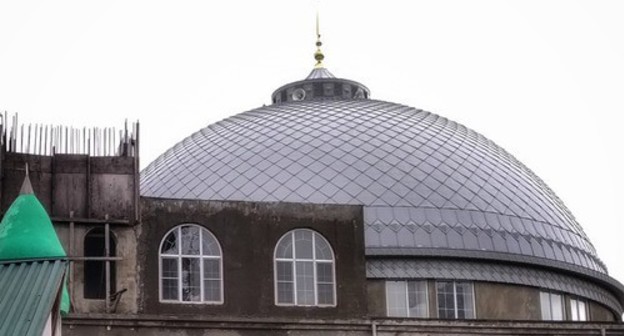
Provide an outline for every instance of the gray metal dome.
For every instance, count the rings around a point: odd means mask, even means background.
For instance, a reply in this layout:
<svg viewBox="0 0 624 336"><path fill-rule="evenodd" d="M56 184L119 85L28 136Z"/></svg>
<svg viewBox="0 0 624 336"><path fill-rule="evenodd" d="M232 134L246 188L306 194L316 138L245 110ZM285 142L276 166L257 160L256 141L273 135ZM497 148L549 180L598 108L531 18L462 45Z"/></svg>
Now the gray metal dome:
<svg viewBox="0 0 624 336"><path fill-rule="evenodd" d="M486 138L462 125L428 112L393 103L364 99L314 99L270 105L239 114L204 128L180 142L151 163L141 174L141 194L148 197L182 199L348 204L364 205L365 236L368 255L453 255L507 260L585 269L602 273L607 272L584 232L569 211L542 180L507 152Z"/></svg>

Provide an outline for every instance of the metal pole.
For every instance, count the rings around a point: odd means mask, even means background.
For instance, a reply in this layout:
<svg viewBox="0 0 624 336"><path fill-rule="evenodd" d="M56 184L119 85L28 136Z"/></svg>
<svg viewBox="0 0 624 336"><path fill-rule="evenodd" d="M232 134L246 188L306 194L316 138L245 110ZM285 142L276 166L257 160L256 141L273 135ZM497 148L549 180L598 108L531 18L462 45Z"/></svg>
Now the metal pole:
<svg viewBox="0 0 624 336"><path fill-rule="evenodd" d="M75 254L75 245L74 240L75 238L74 223L73 219L74 215L74 211L70 211L69 215L71 220L69 224L69 255L73 257ZM74 292L74 262L70 259L69 266L69 284L70 302L72 301L71 298Z"/></svg>
<svg viewBox="0 0 624 336"><path fill-rule="evenodd" d="M139 178L140 174L139 172L140 166L140 157L139 153L140 145L140 125L138 120L136 121L135 144L136 151L135 149L133 164L134 164L133 170L134 178L134 209L135 213L134 215L135 223L139 222L141 214L140 209L140 182Z"/></svg>
<svg viewBox="0 0 624 336"><path fill-rule="evenodd" d="M110 311L110 285L111 287L110 280L110 260L106 260L105 263L105 303L106 307L105 312L108 314ZM107 221L105 224L105 257L110 257L110 225ZM108 214L106 214L104 219L108 220Z"/></svg>

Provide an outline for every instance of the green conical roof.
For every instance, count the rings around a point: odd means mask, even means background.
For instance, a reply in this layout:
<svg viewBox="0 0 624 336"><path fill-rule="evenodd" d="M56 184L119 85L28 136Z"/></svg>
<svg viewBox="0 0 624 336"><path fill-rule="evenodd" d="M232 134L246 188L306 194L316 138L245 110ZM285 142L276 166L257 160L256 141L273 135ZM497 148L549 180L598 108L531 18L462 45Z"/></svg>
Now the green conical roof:
<svg viewBox="0 0 624 336"><path fill-rule="evenodd" d="M12 204L6 213L0 224L0 260L30 259L37 258L51 258L66 257L66 254L60 242L49 217L44 208L32 191L28 175L25 179L22 191Z"/></svg>
<svg viewBox="0 0 624 336"><path fill-rule="evenodd" d="M61 244L50 219L43 206L35 196L27 173L19 195L11 205L0 223L0 260L21 260L55 258L65 258L67 255ZM64 285L62 296L61 311L66 314L69 310L69 295Z"/></svg>

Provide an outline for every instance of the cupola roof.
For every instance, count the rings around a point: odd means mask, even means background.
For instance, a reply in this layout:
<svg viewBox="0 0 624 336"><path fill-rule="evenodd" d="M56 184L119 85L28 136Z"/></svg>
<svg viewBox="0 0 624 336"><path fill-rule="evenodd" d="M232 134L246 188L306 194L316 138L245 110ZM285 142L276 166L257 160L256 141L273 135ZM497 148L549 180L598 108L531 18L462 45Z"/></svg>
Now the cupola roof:
<svg viewBox="0 0 624 336"><path fill-rule="evenodd" d="M0 224L0 260L47 258L53 258L66 257L66 254L60 242L50 219L43 206L35 195L28 174L27 167L23 184L19 194L6 213Z"/></svg>

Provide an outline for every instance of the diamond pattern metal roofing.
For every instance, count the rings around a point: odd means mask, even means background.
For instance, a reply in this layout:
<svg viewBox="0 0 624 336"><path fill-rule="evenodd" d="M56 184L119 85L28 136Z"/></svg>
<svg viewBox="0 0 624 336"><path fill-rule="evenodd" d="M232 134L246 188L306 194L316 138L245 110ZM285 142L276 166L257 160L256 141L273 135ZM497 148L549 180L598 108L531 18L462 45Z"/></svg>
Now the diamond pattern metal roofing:
<svg viewBox="0 0 624 336"><path fill-rule="evenodd" d="M159 198L275 202L359 204L364 206L366 247L434 248L511 253L558 261L605 273L605 268L585 234L570 212L540 178L503 149L473 130L435 114L398 104L375 100L315 100L271 105L239 114L204 128L185 139L160 156L141 173L141 192L143 196Z"/></svg>

